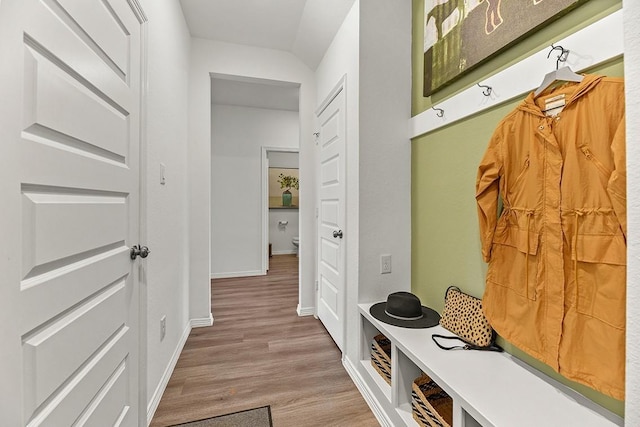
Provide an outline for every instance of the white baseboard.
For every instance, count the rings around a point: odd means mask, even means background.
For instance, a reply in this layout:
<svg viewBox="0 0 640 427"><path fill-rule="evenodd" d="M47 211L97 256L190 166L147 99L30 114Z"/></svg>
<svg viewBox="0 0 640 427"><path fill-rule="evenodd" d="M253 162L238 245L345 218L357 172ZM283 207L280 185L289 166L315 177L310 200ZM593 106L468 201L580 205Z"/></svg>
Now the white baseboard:
<svg viewBox="0 0 640 427"><path fill-rule="evenodd" d="M315 315L315 311L314 307L307 307L303 308L298 304L296 311L299 316L308 316Z"/></svg>
<svg viewBox="0 0 640 427"><path fill-rule="evenodd" d="M385 427L394 427L392 421L388 418L386 414L378 405L378 403L374 397L372 392L363 380L356 367L352 364L348 358L343 357L342 361L345 369L358 389L374 415L380 424Z"/></svg>
<svg viewBox="0 0 640 427"><path fill-rule="evenodd" d="M272 255L282 255L297 254L298 252L298 251L294 249L292 250L286 250L272 251Z"/></svg>
<svg viewBox="0 0 640 427"><path fill-rule="evenodd" d="M150 424L157 409L163 394L176 365L183 348L192 329L191 322L189 322L185 328L173 354L153 395L147 406L147 425Z"/></svg>
<svg viewBox="0 0 640 427"><path fill-rule="evenodd" d="M190 320L190 324L192 328L205 327L213 326L214 320L212 313L209 313L209 317L205 318L200 318L192 319Z"/></svg>
<svg viewBox="0 0 640 427"><path fill-rule="evenodd" d="M255 270L253 271L235 272L215 273L211 273L210 279L232 278L241 277L261 276L266 274L266 272L259 270Z"/></svg>

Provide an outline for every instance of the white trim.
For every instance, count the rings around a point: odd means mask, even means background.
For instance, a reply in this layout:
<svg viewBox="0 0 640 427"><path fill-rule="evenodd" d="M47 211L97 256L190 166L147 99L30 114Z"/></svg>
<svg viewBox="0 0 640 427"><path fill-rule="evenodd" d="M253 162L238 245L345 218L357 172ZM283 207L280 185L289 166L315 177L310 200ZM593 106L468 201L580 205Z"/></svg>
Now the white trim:
<svg viewBox="0 0 640 427"><path fill-rule="evenodd" d="M262 225L262 243L261 247L262 257L262 264L261 269L266 275L268 268L268 260L269 256L268 252L269 236L269 227L268 190L268 170L269 166L268 151L267 147L261 146L261 167L262 171L261 175L262 183L261 187Z"/></svg>
<svg viewBox="0 0 640 427"><path fill-rule="evenodd" d="M346 88L346 81L348 75L344 74L337 83L317 109L315 113L317 118L322 113L339 93ZM346 104L346 95L345 97L345 106Z"/></svg>
<svg viewBox="0 0 640 427"><path fill-rule="evenodd" d="M283 147L261 146L262 190L261 198L262 202L262 256L262 275L266 275L267 273L269 262L268 246L269 242L269 205L268 194L269 190L268 175L269 162L268 157L268 152L286 152L299 154L299 147Z"/></svg>
<svg viewBox="0 0 640 427"><path fill-rule="evenodd" d="M149 21L143 9L138 0L127 0L129 4L140 24L143 24Z"/></svg>
<svg viewBox="0 0 640 427"><path fill-rule="evenodd" d="M343 357L342 361L345 369L368 405L379 423L383 426L388 427L395 427L382 408L378 407L378 402L373 395L373 394L365 382L356 368L347 357Z"/></svg>
<svg viewBox="0 0 640 427"><path fill-rule="evenodd" d="M137 0L131 0L129 4L140 25L140 84L139 127L138 132L139 136L138 207L138 244L146 245L148 241L148 234L147 225L148 221L147 186L147 164L148 146L147 133L148 123L147 119L148 109L147 101L149 90L149 27L147 18L141 6ZM148 291L147 274L137 274L138 296L138 370L138 408L137 421L140 425L145 419L143 408L149 404L148 395L148 374L147 370L148 354ZM145 260L140 260L145 269L147 264ZM147 412L147 422L150 422L151 418Z"/></svg>
<svg viewBox="0 0 640 427"><path fill-rule="evenodd" d="M207 327L212 326L214 322L214 319L212 313L209 313L209 316L205 318L200 318L192 319L190 320L190 324L192 328Z"/></svg>
<svg viewBox="0 0 640 427"><path fill-rule="evenodd" d="M436 111L429 109L411 118L409 122L409 137L414 138L503 103L520 96L538 87L547 71L552 71L555 67L557 54L553 53L548 59L549 46L479 83L492 87L491 95L487 97L482 94L483 89L475 85L432 107L444 109L444 114L441 118L436 115ZM617 57L623 54L623 30L622 9L613 13L569 36L554 43L570 50L566 64L570 66L574 71L579 72Z"/></svg>
<svg viewBox="0 0 640 427"><path fill-rule="evenodd" d="M192 328L191 324L187 324L170 360L152 397L147 406L147 425L150 424L161 400L163 394L167 386L171 376L174 370L180 355L188 338Z"/></svg>
<svg viewBox="0 0 640 427"><path fill-rule="evenodd" d="M306 307L302 308L298 303L298 305L296 309L297 314L301 317L304 316L308 316L315 315L315 308L313 307Z"/></svg>
<svg viewBox="0 0 640 427"><path fill-rule="evenodd" d="M295 249L288 249L290 250L272 251L272 255L291 255L296 254L299 252Z"/></svg>
<svg viewBox="0 0 640 427"><path fill-rule="evenodd" d="M261 276L266 275L266 272L259 270L252 271L231 272L217 273L211 273L210 279L234 278L241 277L246 277Z"/></svg>

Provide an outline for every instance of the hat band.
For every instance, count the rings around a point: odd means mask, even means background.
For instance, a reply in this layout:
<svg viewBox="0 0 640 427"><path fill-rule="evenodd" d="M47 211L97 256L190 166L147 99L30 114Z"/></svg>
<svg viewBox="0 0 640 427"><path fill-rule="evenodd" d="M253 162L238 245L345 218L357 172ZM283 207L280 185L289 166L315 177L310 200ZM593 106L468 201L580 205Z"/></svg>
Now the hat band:
<svg viewBox="0 0 640 427"><path fill-rule="evenodd" d="M401 320L418 320L424 317L422 313L420 316L414 317L405 317L394 315L390 313L385 309L385 313L389 316L396 319Z"/></svg>

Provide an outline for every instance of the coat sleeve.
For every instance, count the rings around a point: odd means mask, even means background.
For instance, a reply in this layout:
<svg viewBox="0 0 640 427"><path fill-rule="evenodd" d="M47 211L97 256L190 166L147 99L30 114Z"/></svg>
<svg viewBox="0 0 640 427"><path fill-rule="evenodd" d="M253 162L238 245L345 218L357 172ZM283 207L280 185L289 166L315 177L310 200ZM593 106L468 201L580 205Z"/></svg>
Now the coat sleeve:
<svg viewBox="0 0 640 427"><path fill-rule="evenodd" d="M623 117L616 131L611 147L613 155L614 169L609 179L607 189L616 215L621 225L622 231L626 240L627 232L626 193L626 166L625 143L625 120Z"/></svg>
<svg viewBox="0 0 640 427"><path fill-rule="evenodd" d="M498 128L491 139L478 169L476 184L476 196L483 261L489 262L491 255L491 250L493 238L497 222L497 213L499 197L499 182L502 171L503 157L501 152L503 139L502 132Z"/></svg>

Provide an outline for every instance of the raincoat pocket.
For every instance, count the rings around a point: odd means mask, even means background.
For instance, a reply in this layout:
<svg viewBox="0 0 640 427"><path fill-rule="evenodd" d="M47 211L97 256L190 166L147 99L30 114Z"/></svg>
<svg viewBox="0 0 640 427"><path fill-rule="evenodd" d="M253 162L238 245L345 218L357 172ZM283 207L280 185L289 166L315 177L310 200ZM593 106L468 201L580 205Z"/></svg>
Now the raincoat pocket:
<svg viewBox="0 0 640 427"><path fill-rule="evenodd" d="M583 154L586 158L605 178L609 178L612 171L608 168L593 154L591 150L587 144L584 144L579 147Z"/></svg>
<svg viewBox="0 0 640 427"><path fill-rule="evenodd" d="M530 158L528 154L527 155L524 161L520 171L514 182L509 186L509 192L512 193L517 189L518 189L529 168L530 164Z"/></svg>
<svg viewBox="0 0 640 427"><path fill-rule="evenodd" d="M537 297L536 287L537 283L539 234L532 231L528 232L517 227L507 227L502 231L494 236L487 276L487 281L503 287L508 288L517 294L535 301Z"/></svg>
<svg viewBox="0 0 640 427"><path fill-rule="evenodd" d="M626 283L626 244L622 235L578 235L572 255L576 297L576 309L579 313L593 317L616 328L624 329L626 321L626 289L619 284Z"/></svg>

